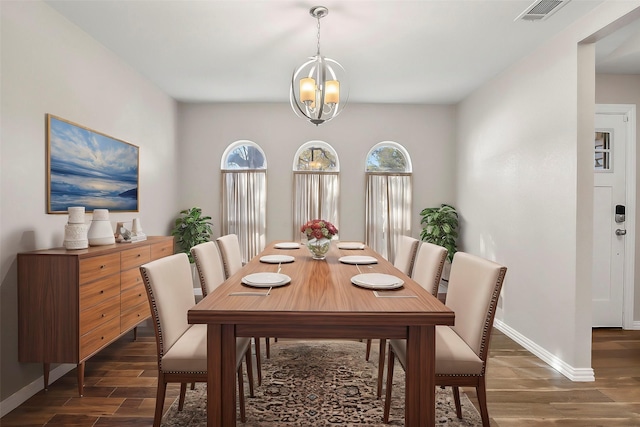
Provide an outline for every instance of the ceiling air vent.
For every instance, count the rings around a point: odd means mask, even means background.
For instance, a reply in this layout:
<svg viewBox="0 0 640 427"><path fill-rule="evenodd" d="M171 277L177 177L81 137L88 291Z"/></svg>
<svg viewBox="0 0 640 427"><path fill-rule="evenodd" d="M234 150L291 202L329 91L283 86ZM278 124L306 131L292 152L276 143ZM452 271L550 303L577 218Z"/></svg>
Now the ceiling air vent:
<svg viewBox="0 0 640 427"><path fill-rule="evenodd" d="M537 0L532 4L514 20L537 21L541 21L546 19L571 0Z"/></svg>

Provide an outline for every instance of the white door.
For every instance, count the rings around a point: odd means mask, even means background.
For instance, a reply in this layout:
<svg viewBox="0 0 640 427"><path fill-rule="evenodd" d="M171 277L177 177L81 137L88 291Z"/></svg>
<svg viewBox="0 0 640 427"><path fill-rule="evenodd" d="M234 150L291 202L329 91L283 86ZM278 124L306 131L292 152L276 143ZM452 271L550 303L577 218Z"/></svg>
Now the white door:
<svg viewBox="0 0 640 427"><path fill-rule="evenodd" d="M626 114L596 114L595 124L596 126L594 150L594 236L593 259L593 327L623 327L625 252L626 227L620 212L626 209L626 169L625 164L626 140Z"/></svg>

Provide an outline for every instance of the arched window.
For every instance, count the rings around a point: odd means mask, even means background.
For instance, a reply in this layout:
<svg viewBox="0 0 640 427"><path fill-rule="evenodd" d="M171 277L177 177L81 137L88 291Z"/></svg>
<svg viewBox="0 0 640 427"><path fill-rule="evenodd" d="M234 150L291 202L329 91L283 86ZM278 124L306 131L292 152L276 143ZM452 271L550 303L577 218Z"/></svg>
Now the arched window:
<svg viewBox="0 0 640 427"><path fill-rule="evenodd" d="M390 141L384 141L373 146L367 155L365 162L365 171L367 176L366 187L366 243L376 251L386 257L390 262L394 262L396 249L400 235L411 235L412 185L412 168L410 156L406 149L398 143Z"/></svg>
<svg viewBox="0 0 640 427"><path fill-rule="evenodd" d="M301 146L295 154L293 162L294 185L293 204L293 239L297 241L302 239L300 228L303 224L312 219L323 219L329 221L339 229L338 213L339 209L339 172L340 168L338 155L331 145L323 141L309 141Z"/></svg>
<svg viewBox="0 0 640 427"><path fill-rule="evenodd" d="M244 264L264 249L266 236L266 174L267 164L266 157L263 151L256 143L246 140L239 140L229 145L223 154L221 162L222 184L222 218L221 231L223 235L230 234L236 234L239 240Z"/></svg>

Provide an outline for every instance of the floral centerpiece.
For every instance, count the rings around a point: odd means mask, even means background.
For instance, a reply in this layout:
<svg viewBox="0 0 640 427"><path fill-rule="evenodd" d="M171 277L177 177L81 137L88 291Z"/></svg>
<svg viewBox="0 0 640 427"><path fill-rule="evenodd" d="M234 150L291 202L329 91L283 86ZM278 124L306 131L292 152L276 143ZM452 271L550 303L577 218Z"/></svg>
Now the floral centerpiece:
<svg viewBox="0 0 640 427"><path fill-rule="evenodd" d="M301 232L305 234L308 240L307 245L314 259L324 259L330 247L330 241L338 232L337 228L334 225L327 221L319 219L315 219L307 222L301 228Z"/></svg>

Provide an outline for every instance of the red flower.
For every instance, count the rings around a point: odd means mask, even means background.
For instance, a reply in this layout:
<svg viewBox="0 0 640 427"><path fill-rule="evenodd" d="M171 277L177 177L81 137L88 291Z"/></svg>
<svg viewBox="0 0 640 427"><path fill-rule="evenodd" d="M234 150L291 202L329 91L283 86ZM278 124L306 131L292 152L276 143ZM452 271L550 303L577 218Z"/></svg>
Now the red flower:
<svg viewBox="0 0 640 427"><path fill-rule="evenodd" d="M338 233L338 229L334 225L327 221L319 219L315 219L307 222L301 228L301 232L305 234L308 239L316 238L317 239L325 238L330 239Z"/></svg>

